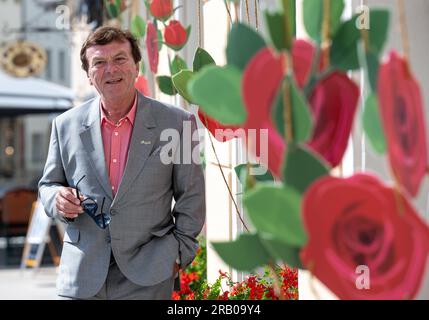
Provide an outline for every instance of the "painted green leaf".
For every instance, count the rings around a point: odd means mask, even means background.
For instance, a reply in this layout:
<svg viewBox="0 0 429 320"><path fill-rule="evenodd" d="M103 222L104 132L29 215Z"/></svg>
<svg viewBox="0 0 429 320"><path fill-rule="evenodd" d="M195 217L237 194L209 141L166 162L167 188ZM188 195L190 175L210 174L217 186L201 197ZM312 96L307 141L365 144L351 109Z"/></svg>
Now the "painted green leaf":
<svg viewBox="0 0 429 320"><path fill-rule="evenodd" d="M304 25L309 36L313 39L318 43L320 43L322 39L324 0L318 0L317 1L311 0L304 0L303 5ZM331 37L335 35L341 22L341 17L345 7L344 0L330 0L330 35Z"/></svg>
<svg viewBox="0 0 429 320"><path fill-rule="evenodd" d="M174 87L172 82L172 78L169 76L159 76L155 78L162 93L169 95L174 95L177 93Z"/></svg>
<svg viewBox="0 0 429 320"><path fill-rule="evenodd" d="M377 91L377 87L379 66L379 60L378 56L374 53L370 51L366 53L366 58L367 74L370 86L372 91L375 92Z"/></svg>
<svg viewBox="0 0 429 320"><path fill-rule="evenodd" d="M273 237L291 246L300 247L306 243L307 238L300 215L301 209L301 196L293 189L287 186L282 187L271 185L261 184L257 185L244 196L244 204L246 208L253 225L257 229L259 234Z"/></svg>
<svg viewBox="0 0 429 320"><path fill-rule="evenodd" d="M355 70L360 67L359 62L358 51L357 53L358 46L358 42L360 39L361 35L360 31L356 27L356 17L343 23L340 27L336 35L332 41L332 45L330 53L331 64L335 67L342 70Z"/></svg>
<svg viewBox="0 0 429 320"><path fill-rule="evenodd" d="M232 28L228 36L228 42L226 50L227 59L228 65L233 65L240 69L240 70L244 70L246 65L255 54L261 49L267 45L261 35L252 28L244 24L240 23L235 23Z"/></svg>
<svg viewBox="0 0 429 320"><path fill-rule="evenodd" d="M140 38L144 37L146 28L146 24L142 17L138 15L136 15L133 19L131 25L131 31L132 33L137 39Z"/></svg>
<svg viewBox="0 0 429 320"><path fill-rule="evenodd" d="M375 53L378 57L382 52L387 39L389 28L390 15L389 11L380 9L370 9L370 26L369 33L370 51Z"/></svg>
<svg viewBox="0 0 429 320"><path fill-rule="evenodd" d="M336 36L334 37L330 55L332 65L343 70L354 70L359 68L358 42L361 38L362 28L366 23L361 19L367 19L365 12L360 15L356 15L351 19L342 24ZM370 10L369 16L370 22L370 28L367 32L369 33L369 51L379 56L382 51L386 41L388 33L388 29L390 17L389 12L385 10Z"/></svg>
<svg viewBox="0 0 429 320"><path fill-rule="evenodd" d="M176 55L171 64L171 74L174 75L184 69L188 69L186 62L178 55Z"/></svg>
<svg viewBox="0 0 429 320"><path fill-rule="evenodd" d="M193 101L200 106L208 116L213 118L225 125L239 125L245 122L246 118L246 113L241 94L241 72L236 68L231 66L220 67L213 65L205 68L196 74L190 82L188 86L189 93Z"/></svg>
<svg viewBox="0 0 429 320"><path fill-rule="evenodd" d="M282 8L288 23L287 28L288 33L287 38L287 42L291 43L290 44L287 48L291 48L292 44L292 39L296 37L296 0L281 0L282 6Z"/></svg>
<svg viewBox="0 0 429 320"><path fill-rule="evenodd" d="M142 59L140 62L140 74L143 74L144 76L145 72L146 69L144 60Z"/></svg>
<svg viewBox="0 0 429 320"><path fill-rule="evenodd" d="M116 6L119 12L120 11L121 11L122 0L115 0Z"/></svg>
<svg viewBox="0 0 429 320"><path fill-rule="evenodd" d="M269 33L271 41L277 50L282 50L284 49L291 50L293 38L296 36L296 0L281 0L282 8L282 12L269 12L268 10L264 12L265 21L268 28Z"/></svg>
<svg viewBox="0 0 429 320"><path fill-rule="evenodd" d="M172 76L172 80L173 84L177 91L186 101L190 103L194 103L188 91L188 85L189 81L193 78L194 74L191 70L183 69L181 71Z"/></svg>
<svg viewBox="0 0 429 320"><path fill-rule="evenodd" d="M263 166L262 166L258 164L242 164L238 165L234 168L238 178L242 185L246 186L247 180L247 178L249 174L258 182L273 182L274 178L270 171Z"/></svg>
<svg viewBox="0 0 429 320"><path fill-rule="evenodd" d="M286 184L302 194L304 193L310 184L320 177L329 174L329 166L323 162L319 156L302 146L290 145L287 152L284 169L284 180Z"/></svg>
<svg viewBox="0 0 429 320"><path fill-rule="evenodd" d="M193 71L196 72L200 71L203 67L207 65L216 64L214 60L208 52L202 48L198 47L196 51L194 56L193 65Z"/></svg>
<svg viewBox="0 0 429 320"><path fill-rule="evenodd" d="M303 95L299 90L294 81L289 77L288 80L290 84L291 103L292 109L292 115L293 137L293 141L297 143L303 142L309 139L312 129L312 117L308 106L306 100Z"/></svg>
<svg viewBox="0 0 429 320"><path fill-rule="evenodd" d="M292 79L288 77L285 82L286 86L289 82L291 98L292 117L293 137L293 141L297 143L303 142L309 139L312 131L313 123L311 113L306 100ZM283 137L285 134L284 107L284 89L278 93L273 110L273 119L277 129Z"/></svg>
<svg viewBox="0 0 429 320"><path fill-rule="evenodd" d="M372 93L366 98L365 105L363 115L363 125L364 131L370 142L375 151L383 155L386 151L386 143L381 121L378 103L378 99L376 94Z"/></svg>
<svg viewBox="0 0 429 320"><path fill-rule="evenodd" d="M161 51L162 50L163 42L164 44L163 40L163 36L161 31L157 28L156 31L157 29L157 36L158 40L157 45L158 43L158 51Z"/></svg>
<svg viewBox="0 0 429 320"><path fill-rule="evenodd" d="M235 269L243 271L252 271L257 268L265 265L269 263L271 259L270 256L261 242L257 234L241 234L235 241L229 242L213 242L212 245L215 250L222 259L229 265Z"/></svg>
<svg viewBox="0 0 429 320"><path fill-rule="evenodd" d="M117 18L119 15L119 9L116 5L115 3L112 3L107 0L105 0L105 6L107 10L108 14L110 17L111 18Z"/></svg>
<svg viewBox="0 0 429 320"><path fill-rule="evenodd" d="M284 262L289 266L293 268L297 268L304 269L303 265L300 258L300 248L291 246L284 243L273 238L268 237L264 236L260 236L260 240L262 244L270 255L275 260L280 260Z"/></svg>
<svg viewBox="0 0 429 320"><path fill-rule="evenodd" d="M283 13L277 12L273 12L265 11L264 15L265 17L266 25L267 25L271 41L274 46L277 50L290 49L290 44L289 47L286 39L284 25L284 21L285 17Z"/></svg>

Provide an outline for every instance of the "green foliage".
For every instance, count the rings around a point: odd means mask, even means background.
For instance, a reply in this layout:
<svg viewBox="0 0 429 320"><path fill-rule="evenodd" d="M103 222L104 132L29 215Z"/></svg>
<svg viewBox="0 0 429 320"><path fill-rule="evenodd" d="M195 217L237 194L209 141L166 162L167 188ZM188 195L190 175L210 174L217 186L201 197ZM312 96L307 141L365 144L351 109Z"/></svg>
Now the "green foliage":
<svg viewBox="0 0 429 320"><path fill-rule="evenodd" d="M324 6L324 0L318 0L316 1L312 0L304 0L303 7L304 25L309 36L318 43L321 43L322 39L323 20ZM331 36L335 35L341 21L341 17L345 7L344 0L330 0L330 14L329 12L330 19L329 23Z"/></svg>
<svg viewBox="0 0 429 320"><path fill-rule="evenodd" d="M131 25L131 31L132 33L137 39L142 38L144 37L146 29L146 23L142 18L141 16L137 15L133 18Z"/></svg>
<svg viewBox="0 0 429 320"><path fill-rule="evenodd" d="M266 46L265 41L261 35L249 26L241 23L235 23L232 27L230 32L228 36L228 42L226 50L228 65L232 65L236 67L243 71L247 64L250 60L258 51Z"/></svg>
<svg viewBox="0 0 429 320"><path fill-rule="evenodd" d="M189 83L187 88L189 92L191 100L202 108L207 115L216 119L226 125L239 125L245 122L246 118L246 113L243 102L241 92L241 72L236 68L232 66L219 67L214 65L211 65L206 67L192 78Z"/></svg>
<svg viewBox="0 0 429 320"><path fill-rule="evenodd" d="M162 93L169 95L175 95L176 93L175 87L173 85L172 78L169 76L158 76L156 79L158 85Z"/></svg>
<svg viewBox="0 0 429 320"><path fill-rule="evenodd" d="M315 153L302 146L290 145L286 157L284 169L284 182L298 192L303 194L310 184L320 177L329 174L330 167L322 161Z"/></svg>
<svg viewBox="0 0 429 320"><path fill-rule="evenodd" d="M216 64L214 60L208 52L202 48L197 48L197 49L194 56L193 65L193 71L196 72L200 71L203 67L209 65Z"/></svg>
<svg viewBox="0 0 429 320"><path fill-rule="evenodd" d="M382 126L378 103L378 99L376 94L371 94L366 98L365 105L363 115L363 125L364 131L372 146L377 153L382 154L386 153L386 143L384 134Z"/></svg>
<svg viewBox="0 0 429 320"><path fill-rule="evenodd" d="M175 56L172 62L171 61L170 69L171 73L173 76L179 72L184 69L188 69L186 62L178 55L175 55Z"/></svg>
<svg viewBox="0 0 429 320"><path fill-rule="evenodd" d="M229 265L238 270L247 271L252 271L259 267L266 265L270 262L270 256L260 241L257 234L246 234L241 234L237 240L230 242L216 242L212 243L213 247L223 260Z"/></svg>
<svg viewBox="0 0 429 320"><path fill-rule="evenodd" d="M283 89L279 91L273 107L272 117L278 131L283 136L285 136L284 96L285 86L289 86L288 91L290 94L291 120L292 124L293 141L296 143L300 143L308 140L311 136L313 124L312 116L306 98L296 85L295 81L290 77L288 76L285 80Z"/></svg>
<svg viewBox="0 0 429 320"><path fill-rule="evenodd" d="M177 91L184 99L190 103L193 103L193 100L189 92L188 88L188 84L193 77L193 72L189 70L185 69L182 69L182 70L175 74L174 74L172 78L173 84Z"/></svg>

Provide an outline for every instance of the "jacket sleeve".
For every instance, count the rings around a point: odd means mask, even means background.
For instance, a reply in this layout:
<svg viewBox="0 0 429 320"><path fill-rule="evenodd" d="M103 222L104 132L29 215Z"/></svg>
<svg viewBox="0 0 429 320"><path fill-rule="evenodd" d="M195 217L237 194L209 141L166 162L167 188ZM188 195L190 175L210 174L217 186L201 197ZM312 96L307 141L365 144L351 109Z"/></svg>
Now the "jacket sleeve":
<svg viewBox="0 0 429 320"><path fill-rule="evenodd" d="M66 219L59 215L56 208L55 199L58 189L67 183L61 159L60 152L57 129L55 119L52 123L52 128L49 148L47 160L44 169L43 175L38 185L39 191L39 198L43 205L46 213L50 217L58 219L68 224Z"/></svg>
<svg viewBox="0 0 429 320"><path fill-rule="evenodd" d="M175 219L175 225L174 234L179 243L180 267L183 269L189 265L195 257L198 247L198 242L196 238L202 230L205 220L205 183L203 170L199 160L199 145L195 115L189 114L188 118L184 120L191 124L191 132L196 141L184 141L181 138L181 146L180 150L183 152L192 152L198 160L198 163L191 158L191 163L182 162L174 164L173 171L173 194L175 201L175 205L173 211L173 215Z"/></svg>

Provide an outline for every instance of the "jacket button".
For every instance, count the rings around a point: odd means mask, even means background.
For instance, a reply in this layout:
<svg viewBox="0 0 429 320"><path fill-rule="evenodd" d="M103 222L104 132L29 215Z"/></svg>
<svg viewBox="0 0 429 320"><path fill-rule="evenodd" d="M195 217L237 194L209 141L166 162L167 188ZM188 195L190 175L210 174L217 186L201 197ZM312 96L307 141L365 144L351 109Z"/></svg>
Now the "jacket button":
<svg viewBox="0 0 429 320"><path fill-rule="evenodd" d="M119 212L115 211L117 210L111 209L110 214L113 216L117 214Z"/></svg>
<svg viewBox="0 0 429 320"><path fill-rule="evenodd" d="M106 237L106 242L109 243L111 243L111 237L109 236Z"/></svg>

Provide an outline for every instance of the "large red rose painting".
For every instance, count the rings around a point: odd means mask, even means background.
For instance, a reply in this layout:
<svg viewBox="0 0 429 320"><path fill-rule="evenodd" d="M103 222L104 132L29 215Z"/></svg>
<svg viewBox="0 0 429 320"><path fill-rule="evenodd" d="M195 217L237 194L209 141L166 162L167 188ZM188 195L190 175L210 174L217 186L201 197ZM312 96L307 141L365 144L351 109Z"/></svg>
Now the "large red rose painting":
<svg viewBox="0 0 429 320"><path fill-rule="evenodd" d="M419 290L425 269L429 250L429 229L417 214L407 199L392 188L385 185L372 176L364 174L359 174L347 179L325 177L318 180L307 190L303 202L303 218L309 237L309 241L301 253L303 263L307 267L341 299L412 299ZM369 289L360 290L355 283L359 275L356 271L357 266L367 266L369 271Z"/></svg>

